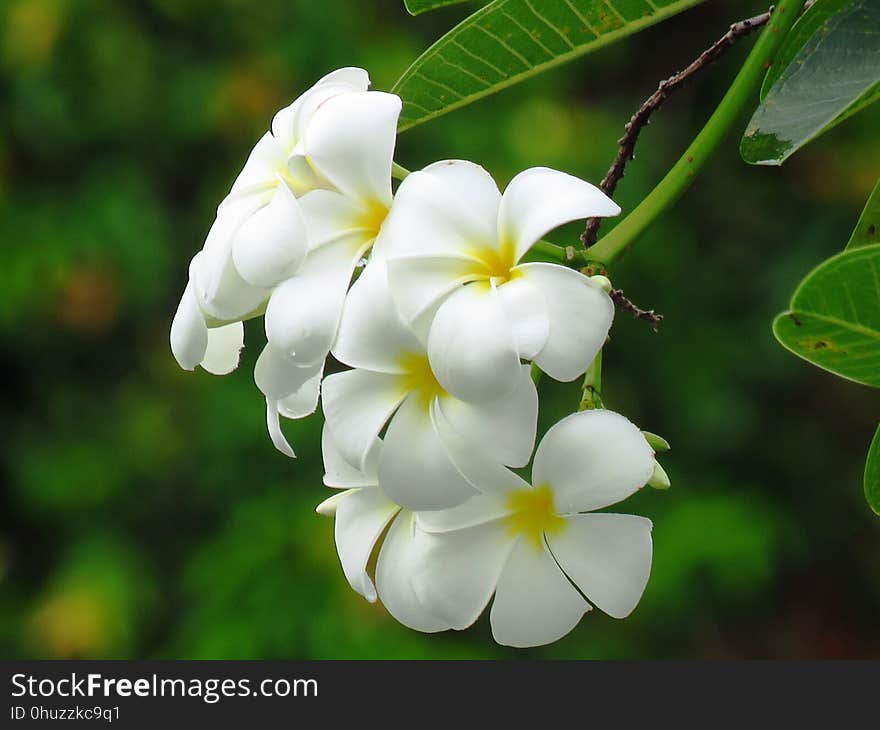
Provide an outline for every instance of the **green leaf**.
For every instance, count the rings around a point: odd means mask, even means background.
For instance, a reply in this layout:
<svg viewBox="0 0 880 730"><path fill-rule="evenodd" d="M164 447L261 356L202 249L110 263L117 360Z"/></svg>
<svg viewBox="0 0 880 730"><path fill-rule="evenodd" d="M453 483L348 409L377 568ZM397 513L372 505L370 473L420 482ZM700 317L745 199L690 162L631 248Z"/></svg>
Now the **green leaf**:
<svg viewBox="0 0 880 730"><path fill-rule="evenodd" d="M870 446L866 462L864 477L864 487L865 497L869 505L874 512L880 515L880 427L878 427Z"/></svg>
<svg viewBox="0 0 880 730"><path fill-rule="evenodd" d="M461 4L469 0L404 0L405 5L407 10L411 15L416 16L422 13L442 7L457 4Z"/></svg>
<svg viewBox="0 0 880 730"><path fill-rule="evenodd" d="M767 72L763 81L760 96L761 102L765 99L768 93L795 59L806 44L831 16L837 13L850 4L851 0L820 0L803 12L802 17L798 19L783 43Z"/></svg>
<svg viewBox="0 0 880 730"><path fill-rule="evenodd" d="M494 0L489 5L473 14L437 41L416 60L392 88L404 101L399 129L403 130L458 108L629 35L697 4L703 0Z"/></svg>
<svg viewBox="0 0 880 730"><path fill-rule="evenodd" d="M798 356L841 377L880 388L880 245L869 245L843 252L822 263L801 282L792 299L789 311L778 316L773 325L774 334L782 345Z"/></svg>
<svg viewBox="0 0 880 730"><path fill-rule="evenodd" d="M847 245L847 250L873 244L880 244L880 178L872 192Z"/></svg>
<svg viewBox="0 0 880 730"><path fill-rule="evenodd" d="M761 103L751 119L741 143L741 155L750 164L779 165L800 148L835 125L880 98L880 3L875 0L819 0L796 23L765 78L761 96Z"/></svg>

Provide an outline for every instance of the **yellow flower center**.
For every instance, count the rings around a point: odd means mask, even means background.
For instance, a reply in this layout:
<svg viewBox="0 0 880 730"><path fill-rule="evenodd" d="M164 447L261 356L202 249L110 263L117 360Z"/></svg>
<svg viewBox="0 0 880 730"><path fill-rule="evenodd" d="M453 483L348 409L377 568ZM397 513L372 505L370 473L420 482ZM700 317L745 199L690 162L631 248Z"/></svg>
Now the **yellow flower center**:
<svg viewBox="0 0 880 730"><path fill-rule="evenodd" d="M402 382L403 389L408 393L416 393L423 406L427 408L435 398L445 394L444 390L437 380L430 366L427 355L420 353L406 353L399 358L399 363L404 372Z"/></svg>
<svg viewBox="0 0 880 730"><path fill-rule="evenodd" d="M534 489L525 489L512 492L508 497L507 503L510 513L506 519L508 529L515 537L524 536L538 549L543 548L543 534L555 534L564 529L566 525L565 519L556 513L552 491L547 484Z"/></svg>
<svg viewBox="0 0 880 730"><path fill-rule="evenodd" d="M372 238L376 237L389 212L389 207L378 201L370 201L357 221L357 227L365 230L370 233Z"/></svg>
<svg viewBox="0 0 880 730"><path fill-rule="evenodd" d="M517 264L515 248L512 242L504 239L498 249L488 246L475 247L468 252L480 262L474 273L478 280L487 280L492 281L497 285L505 283L515 277L515 272L511 271Z"/></svg>

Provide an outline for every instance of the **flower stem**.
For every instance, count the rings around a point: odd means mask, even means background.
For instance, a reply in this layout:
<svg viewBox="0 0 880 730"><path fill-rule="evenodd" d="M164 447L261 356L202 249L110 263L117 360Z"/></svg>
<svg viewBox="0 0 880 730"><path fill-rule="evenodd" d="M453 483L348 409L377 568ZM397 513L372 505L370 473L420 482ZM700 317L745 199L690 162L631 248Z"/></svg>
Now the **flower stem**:
<svg viewBox="0 0 880 730"><path fill-rule="evenodd" d="M554 263L559 263L569 267L578 269L586 265L590 261L584 251L575 249L573 246L563 247L544 240L538 240L529 250L527 256L528 260L537 261L544 261Z"/></svg>
<svg viewBox="0 0 880 730"><path fill-rule="evenodd" d="M784 38L799 15L806 0L782 0L774 10L759 38L727 92L706 124L679 160L646 198L607 235L588 250L589 259L609 264L631 245L659 215L676 202L693 181L698 173L720 144L747 103L752 102L766 71Z"/></svg>
<svg viewBox="0 0 880 730"><path fill-rule="evenodd" d="M604 406L601 396L602 368L602 350L600 350L587 370L585 374L582 388L583 394L578 409L580 411L603 408Z"/></svg>
<svg viewBox="0 0 880 730"><path fill-rule="evenodd" d="M539 367L533 362L530 366L530 375L533 382L537 387L541 379L543 373Z"/></svg>
<svg viewBox="0 0 880 730"><path fill-rule="evenodd" d="M392 161L392 178L403 181L401 180L405 179L411 172L405 168L397 163Z"/></svg>

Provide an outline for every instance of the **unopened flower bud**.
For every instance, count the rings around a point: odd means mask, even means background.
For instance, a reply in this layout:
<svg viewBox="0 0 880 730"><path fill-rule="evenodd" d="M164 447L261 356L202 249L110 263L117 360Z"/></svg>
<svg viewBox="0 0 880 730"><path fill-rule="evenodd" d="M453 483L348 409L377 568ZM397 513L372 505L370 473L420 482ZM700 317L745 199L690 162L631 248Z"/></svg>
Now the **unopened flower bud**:
<svg viewBox="0 0 880 730"><path fill-rule="evenodd" d="M656 452L662 452L669 451L671 447L668 441L659 435L646 431L642 431L643 435L651 447Z"/></svg>
<svg viewBox="0 0 880 730"><path fill-rule="evenodd" d="M597 284L601 289L609 294L613 286L609 278L603 275L596 275L590 277L591 281Z"/></svg>
<svg viewBox="0 0 880 730"><path fill-rule="evenodd" d="M671 481L665 471L659 463L655 461L654 466L654 471L648 482L648 486L656 489L663 490L669 489L671 485Z"/></svg>

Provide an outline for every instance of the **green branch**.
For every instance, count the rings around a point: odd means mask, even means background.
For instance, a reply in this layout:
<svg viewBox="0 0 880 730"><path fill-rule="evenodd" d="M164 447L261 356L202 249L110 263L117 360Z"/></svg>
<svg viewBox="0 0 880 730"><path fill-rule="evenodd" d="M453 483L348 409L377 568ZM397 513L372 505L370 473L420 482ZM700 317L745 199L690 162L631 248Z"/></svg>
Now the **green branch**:
<svg viewBox="0 0 880 730"><path fill-rule="evenodd" d="M717 148L737 119L744 107L755 99L763 77L782 41L796 20L806 0L783 0L774 10L768 23L724 97L706 124L679 160L648 196L606 236L587 251L590 259L608 264L629 247L653 222L656 218L679 199Z"/></svg>
<svg viewBox="0 0 880 730"><path fill-rule="evenodd" d="M584 251L579 251L571 246L563 247L544 240L539 240L529 249L528 256L528 260L537 260L563 264L572 268L578 269L588 264L589 260Z"/></svg>
<svg viewBox="0 0 880 730"><path fill-rule="evenodd" d="M411 172L396 162L392 161L392 178L401 181L405 179Z"/></svg>
<svg viewBox="0 0 880 730"><path fill-rule="evenodd" d="M578 409L580 411L605 408L601 397L602 381L602 350L600 350L591 364L585 373L582 388L582 397Z"/></svg>

